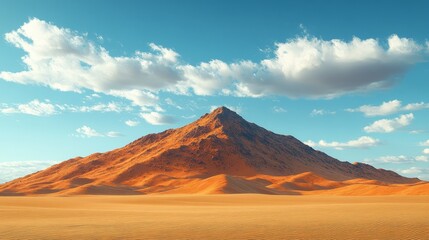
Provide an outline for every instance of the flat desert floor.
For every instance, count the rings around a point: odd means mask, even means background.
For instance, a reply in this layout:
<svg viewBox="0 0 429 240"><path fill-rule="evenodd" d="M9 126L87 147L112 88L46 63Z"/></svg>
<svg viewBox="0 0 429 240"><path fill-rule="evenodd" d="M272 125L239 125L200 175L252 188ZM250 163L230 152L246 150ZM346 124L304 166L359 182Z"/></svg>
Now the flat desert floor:
<svg viewBox="0 0 429 240"><path fill-rule="evenodd" d="M0 239L157 239L429 239L429 196L373 196L369 197L331 196L285 196L240 194L238 195L169 195L123 196L21 197L0 197Z"/></svg>

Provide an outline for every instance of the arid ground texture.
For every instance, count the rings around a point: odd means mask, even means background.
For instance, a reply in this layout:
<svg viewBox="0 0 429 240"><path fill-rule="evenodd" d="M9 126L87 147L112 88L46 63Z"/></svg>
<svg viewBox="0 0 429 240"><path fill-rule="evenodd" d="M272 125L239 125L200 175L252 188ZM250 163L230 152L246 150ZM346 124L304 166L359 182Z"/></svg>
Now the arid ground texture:
<svg viewBox="0 0 429 240"><path fill-rule="evenodd" d="M0 239L428 239L429 233L429 196L287 196L254 194L172 195L121 196L25 197L0 197Z"/></svg>

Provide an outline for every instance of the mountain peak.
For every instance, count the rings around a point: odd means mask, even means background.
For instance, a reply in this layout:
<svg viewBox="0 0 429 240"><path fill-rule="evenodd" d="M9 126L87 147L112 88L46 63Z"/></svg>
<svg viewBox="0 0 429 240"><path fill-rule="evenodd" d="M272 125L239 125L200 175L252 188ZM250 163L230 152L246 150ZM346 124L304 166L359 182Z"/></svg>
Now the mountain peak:
<svg viewBox="0 0 429 240"><path fill-rule="evenodd" d="M212 128L217 128L221 127L224 131L231 132L236 132L241 130L244 128L250 128L252 124L248 122L235 112L224 106L222 106L215 109L210 113L203 116L197 121L197 125L201 125L212 126Z"/></svg>
<svg viewBox="0 0 429 240"><path fill-rule="evenodd" d="M237 113L224 106L222 106L215 109L209 114L207 115L221 117L226 117L230 116L239 117L241 118Z"/></svg>
<svg viewBox="0 0 429 240"><path fill-rule="evenodd" d="M169 193L237 193L306 194L311 190L342 191L347 187L354 188L364 184L377 188L391 183L400 184L416 183L416 193L428 191L429 185L418 185L420 180L405 178L393 172L375 168L369 165L342 162L307 146L294 137L276 134L244 119L236 113L226 107L219 107L196 121L180 128L167 130L161 133L147 135L123 147L104 153L93 154L83 158L70 159L47 169L4 184L0 185L0 195L43 194L128 194Z"/></svg>

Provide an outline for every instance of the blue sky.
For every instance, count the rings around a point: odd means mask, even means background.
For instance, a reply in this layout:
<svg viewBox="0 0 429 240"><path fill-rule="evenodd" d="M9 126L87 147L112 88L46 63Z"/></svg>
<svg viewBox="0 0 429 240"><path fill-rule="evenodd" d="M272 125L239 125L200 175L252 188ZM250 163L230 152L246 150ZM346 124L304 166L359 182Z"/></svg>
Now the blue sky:
<svg viewBox="0 0 429 240"><path fill-rule="evenodd" d="M216 1L3 1L0 10L0 144L0 183L70 158L118 148L141 136L190 123L216 106L225 105L236 111L248 120L277 133L293 135L304 142L341 160L366 162L378 167L394 170L404 175L429 179L429 65L428 3L421 1L362 1L351 3L340 1Z"/></svg>

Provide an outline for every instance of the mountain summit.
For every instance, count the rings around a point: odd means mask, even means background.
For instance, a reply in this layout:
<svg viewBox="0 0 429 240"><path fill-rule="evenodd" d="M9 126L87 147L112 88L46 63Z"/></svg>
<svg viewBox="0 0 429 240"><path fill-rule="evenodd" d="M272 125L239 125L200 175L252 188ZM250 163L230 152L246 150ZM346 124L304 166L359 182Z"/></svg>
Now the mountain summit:
<svg viewBox="0 0 429 240"><path fill-rule="evenodd" d="M310 147L293 137L276 134L245 120L236 113L225 107L220 107L205 115L194 122L183 127L145 136L121 148L104 153L96 153L83 158L79 157L62 162L49 168L9 182L0 186L0 195L49 194L139 194L162 193L258 193L281 194L321 194L325 193L353 195L370 194L391 194L395 193L414 194L428 193L429 185L416 179L402 177L394 172L375 168L367 164L342 162Z"/></svg>

